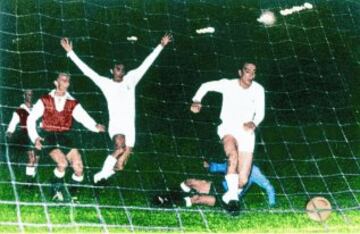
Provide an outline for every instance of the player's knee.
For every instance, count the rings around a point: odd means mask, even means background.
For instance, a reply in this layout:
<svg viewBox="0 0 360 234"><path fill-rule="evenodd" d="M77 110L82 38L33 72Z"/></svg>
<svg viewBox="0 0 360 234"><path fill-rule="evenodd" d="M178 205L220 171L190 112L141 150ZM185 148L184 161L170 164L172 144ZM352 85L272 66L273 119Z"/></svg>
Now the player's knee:
<svg viewBox="0 0 360 234"><path fill-rule="evenodd" d="M114 140L115 148L117 149L124 148L125 146L125 135L119 134L117 135L115 135L113 139Z"/></svg>

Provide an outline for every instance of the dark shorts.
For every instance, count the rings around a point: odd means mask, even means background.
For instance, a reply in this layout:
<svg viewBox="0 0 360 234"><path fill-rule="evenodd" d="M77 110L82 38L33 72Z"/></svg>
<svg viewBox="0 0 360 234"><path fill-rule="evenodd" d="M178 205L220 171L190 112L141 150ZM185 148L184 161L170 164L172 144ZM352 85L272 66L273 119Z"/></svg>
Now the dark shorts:
<svg viewBox="0 0 360 234"><path fill-rule="evenodd" d="M44 131L40 134L44 139L42 152L47 155L48 154L55 149L60 149L65 155L69 153L71 149L76 148L77 148L74 134L71 132L48 132Z"/></svg>
<svg viewBox="0 0 360 234"><path fill-rule="evenodd" d="M20 130L15 132L14 131L13 135L10 140L10 145L11 145L18 149L26 151L30 151L34 149L33 145L26 131L22 130Z"/></svg>

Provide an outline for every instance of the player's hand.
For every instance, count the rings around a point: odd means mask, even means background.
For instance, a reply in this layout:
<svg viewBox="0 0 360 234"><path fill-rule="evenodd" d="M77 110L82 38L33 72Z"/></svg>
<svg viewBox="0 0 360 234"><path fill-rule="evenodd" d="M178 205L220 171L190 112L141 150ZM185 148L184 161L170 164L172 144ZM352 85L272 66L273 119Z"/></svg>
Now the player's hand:
<svg viewBox="0 0 360 234"><path fill-rule="evenodd" d="M255 122L249 121L251 122L244 123L243 126L246 132L247 131L254 131L256 127L257 126L253 123Z"/></svg>
<svg viewBox="0 0 360 234"><path fill-rule="evenodd" d="M61 46L63 47L66 52L69 52L73 50L73 46L71 41L68 38L64 37L66 38L62 38L60 42Z"/></svg>
<svg viewBox="0 0 360 234"><path fill-rule="evenodd" d="M41 150L43 146L42 143L43 140L44 142L44 139L40 137L38 137L35 141L35 147L37 150Z"/></svg>
<svg viewBox="0 0 360 234"><path fill-rule="evenodd" d="M202 106L200 102L193 102L190 109L193 113L199 113L202 107Z"/></svg>
<svg viewBox="0 0 360 234"><path fill-rule="evenodd" d="M105 132L105 126L100 124L97 124L96 127L97 128L99 132Z"/></svg>
<svg viewBox="0 0 360 234"><path fill-rule="evenodd" d="M166 33L162 38L161 41L161 45L164 47L169 43L172 41L173 37L170 33Z"/></svg>
<svg viewBox="0 0 360 234"><path fill-rule="evenodd" d="M13 134L10 132L6 132L6 136L7 138L11 138Z"/></svg>

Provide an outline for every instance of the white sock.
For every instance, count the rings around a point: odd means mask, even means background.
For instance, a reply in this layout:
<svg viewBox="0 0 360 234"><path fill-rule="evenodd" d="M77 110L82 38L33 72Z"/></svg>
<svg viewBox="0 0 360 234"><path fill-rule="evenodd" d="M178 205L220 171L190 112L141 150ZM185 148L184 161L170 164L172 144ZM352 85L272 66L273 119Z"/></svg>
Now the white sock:
<svg viewBox="0 0 360 234"><path fill-rule="evenodd" d="M227 183L228 187L228 191L224 194L222 198L225 203L227 204L232 200L238 200L238 174L229 174L225 176L225 179Z"/></svg>
<svg viewBox="0 0 360 234"><path fill-rule="evenodd" d="M72 180L73 180L80 183L83 181L84 177L82 174L82 176L78 176L74 173L73 175L72 173Z"/></svg>
<svg viewBox="0 0 360 234"><path fill-rule="evenodd" d="M184 183L186 182L182 182L180 185L181 189L185 192L187 193L191 191L191 188Z"/></svg>
<svg viewBox="0 0 360 234"><path fill-rule="evenodd" d="M191 207L192 205L191 198L189 197L184 197L185 203L186 203L186 207Z"/></svg>
<svg viewBox="0 0 360 234"><path fill-rule="evenodd" d="M117 161L118 160L111 155L108 155L105 161L104 162L102 169L103 172L105 172L109 173L114 170L114 166L116 165Z"/></svg>
<svg viewBox="0 0 360 234"><path fill-rule="evenodd" d="M60 172L56 167L54 170L54 175L57 176L55 177L60 179L63 178L65 175L65 170L64 172Z"/></svg>
<svg viewBox="0 0 360 234"><path fill-rule="evenodd" d="M28 176L35 177L36 173L36 168L33 166L27 166L26 169L26 175Z"/></svg>

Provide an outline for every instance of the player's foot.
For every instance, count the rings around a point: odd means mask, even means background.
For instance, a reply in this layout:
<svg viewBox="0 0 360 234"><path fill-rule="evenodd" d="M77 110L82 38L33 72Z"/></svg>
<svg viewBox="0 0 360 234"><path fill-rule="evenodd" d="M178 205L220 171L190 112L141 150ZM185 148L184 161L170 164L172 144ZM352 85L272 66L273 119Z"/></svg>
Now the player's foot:
<svg viewBox="0 0 360 234"><path fill-rule="evenodd" d="M102 172L100 171L101 172L96 173L93 178L94 185L95 184L96 184L100 182L101 180L105 179Z"/></svg>
<svg viewBox="0 0 360 234"><path fill-rule="evenodd" d="M235 196L228 191L227 192L223 194L222 199L222 201L226 204L227 204L232 200L238 200L238 196L236 193Z"/></svg>
<svg viewBox="0 0 360 234"><path fill-rule="evenodd" d="M56 191L52 199L53 201L62 202L64 201L64 197L62 192L61 191L57 191L57 193Z"/></svg>
<svg viewBox="0 0 360 234"><path fill-rule="evenodd" d="M233 216L238 216L240 213L240 208L239 201L235 200L231 200L230 202L229 200L229 203L225 205L225 208L230 215Z"/></svg>

